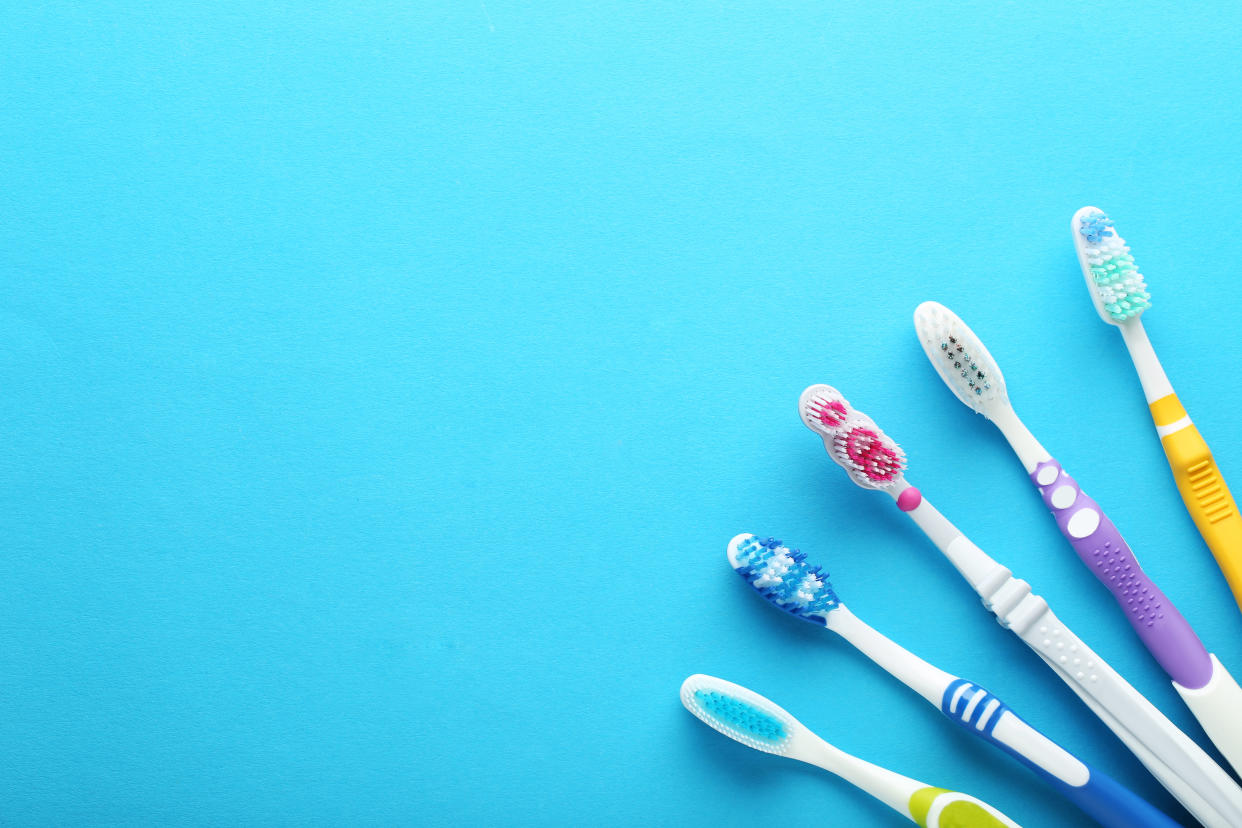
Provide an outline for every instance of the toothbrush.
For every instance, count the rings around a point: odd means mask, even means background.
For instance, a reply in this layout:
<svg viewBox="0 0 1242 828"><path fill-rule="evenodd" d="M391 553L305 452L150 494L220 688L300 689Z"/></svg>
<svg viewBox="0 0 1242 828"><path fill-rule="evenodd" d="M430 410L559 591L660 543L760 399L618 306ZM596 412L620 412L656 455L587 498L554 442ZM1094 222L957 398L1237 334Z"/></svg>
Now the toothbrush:
<svg viewBox="0 0 1242 828"><path fill-rule="evenodd" d="M836 748L812 732L787 712L766 698L743 687L715 677L698 674L687 678L681 686L680 697L685 708L715 730L751 748L818 766L844 779L923 828L1020 828L1017 824L994 808L971 796L930 786L860 759Z"/></svg>
<svg viewBox="0 0 1242 828"><path fill-rule="evenodd" d="M1174 687L1234 770L1242 771L1242 688L1206 648L1174 605L1145 574L1114 524L1052 457L1021 422L1011 404L1000 368L975 333L954 312L935 302L923 302L914 313L915 328L924 351L943 380L960 401L995 424L1015 451L1067 540L1098 580L1108 588L1142 641L1172 680Z"/></svg>
<svg viewBox="0 0 1242 828"><path fill-rule="evenodd" d="M774 539L761 540L750 534L741 534L730 542L727 553L731 567L776 607L800 618L829 628L968 732L997 746L1023 763L1059 792L1102 825L1112 828L1137 828L1141 826L1175 826L1175 822L1111 778L1080 761L1016 715L995 696L977 684L940 670L874 630L845 607L819 567L809 567L804 553L790 549Z"/></svg>
<svg viewBox="0 0 1242 828"><path fill-rule="evenodd" d="M1058 619L1042 597L1032 594L1031 587L983 552L929 503L904 477L905 457L901 450L871 419L853 409L840 393L826 385L814 385L802 392L799 408L804 423L822 438L830 457L844 468L856 485L885 492L921 528L962 575L1000 622L1033 649L1083 700L1188 811L1209 828L1242 827L1242 790L1202 749L1176 727Z"/></svg>
<svg viewBox="0 0 1242 828"><path fill-rule="evenodd" d="M1096 207L1083 207L1072 218L1072 233L1079 262L1097 312L1103 321L1119 328L1137 372L1159 437L1181 496L1194 522L1230 586L1236 601L1242 609L1242 517L1207 445L1174 392L1141 323L1140 316L1150 305L1150 295L1127 245L1113 227L1113 222Z"/></svg>

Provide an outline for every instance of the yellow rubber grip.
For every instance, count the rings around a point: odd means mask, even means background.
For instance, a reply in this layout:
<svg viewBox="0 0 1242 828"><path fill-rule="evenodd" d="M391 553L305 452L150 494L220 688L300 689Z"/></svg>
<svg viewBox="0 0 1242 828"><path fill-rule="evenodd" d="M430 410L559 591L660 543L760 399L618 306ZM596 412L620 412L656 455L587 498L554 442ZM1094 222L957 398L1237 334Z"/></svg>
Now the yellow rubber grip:
<svg viewBox="0 0 1242 828"><path fill-rule="evenodd" d="M1225 577L1240 608L1242 608L1242 517L1205 441L1193 424L1189 425L1163 437L1161 441L1175 480L1188 511ZM1170 425L1186 416L1184 409L1173 393L1152 403L1149 407L1156 426Z"/></svg>
<svg viewBox="0 0 1242 828"><path fill-rule="evenodd" d="M929 825L928 816L934 802L942 795L962 796L946 789L928 786L920 789L911 796L909 808L913 821L922 828L1008 828L1007 824L994 816L972 798L956 799L947 803L941 810L937 819Z"/></svg>

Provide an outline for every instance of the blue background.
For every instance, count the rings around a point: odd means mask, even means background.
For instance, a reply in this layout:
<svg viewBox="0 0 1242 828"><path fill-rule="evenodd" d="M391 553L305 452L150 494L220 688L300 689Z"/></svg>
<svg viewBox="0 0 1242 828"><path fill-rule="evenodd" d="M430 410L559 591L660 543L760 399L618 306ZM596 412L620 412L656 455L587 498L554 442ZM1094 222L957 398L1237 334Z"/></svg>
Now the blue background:
<svg viewBox="0 0 1242 828"><path fill-rule="evenodd" d="M1146 325L1184 401L1237 487L1242 479L1231 262L1239 261L1242 12L1237 4L924 3L332 2L244 2L10 4L0 38L0 636L0 801L8 824L877 825L899 822L885 808L827 774L744 750L697 723L676 700L685 675L715 673L770 696L838 746L928 782L975 792L1030 827L1086 824L1025 771L957 730L842 642L770 610L725 565L724 544L740 530L779 535L825 562L853 611L935 663L983 682L1056 739L1185 820L1169 796L1022 643L998 627L950 566L882 496L853 488L796 418L802 387L830 381L904 445L915 484L986 549L1034 584L1061 616L1190 734L1205 739L1131 631L1061 538L997 432L950 397L915 344L909 315L931 297L961 312L1002 363L1018 413L1119 524L1149 570L1225 662L1242 672L1242 619L1179 501L1119 335L1095 318L1073 256L1067 220L1088 202L1112 212L1154 288Z"/></svg>

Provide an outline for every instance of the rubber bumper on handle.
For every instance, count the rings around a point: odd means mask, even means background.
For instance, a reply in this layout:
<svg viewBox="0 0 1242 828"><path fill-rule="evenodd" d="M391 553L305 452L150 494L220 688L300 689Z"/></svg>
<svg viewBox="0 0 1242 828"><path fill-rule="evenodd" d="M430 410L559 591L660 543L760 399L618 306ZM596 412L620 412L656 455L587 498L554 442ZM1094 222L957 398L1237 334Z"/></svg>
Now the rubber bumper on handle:
<svg viewBox="0 0 1242 828"><path fill-rule="evenodd" d="M916 791L910 798L909 809L911 819L922 828L1021 828L1016 823L998 811L973 797L957 792L929 786Z"/></svg>
<svg viewBox="0 0 1242 828"><path fill-rule="evenodd" d="M1240 608L1242 608L1242 517L1205 441L1193 424L1187 425L1162 437L1161 442L1177 485L1188 511L1225 577ZM1175 395L1170 395L1149 405L1157 427L1171 425L1186 417L1185 412Z"/></svg>
<svg viewBox="0 0 1242 828"><path fill-rule="evenodd" d="M1186 688L1204 687L1212 676L1212 664L1206 649L1184 617L1142 570L1130 548L1114 525L1091 497L1084 492L1054 458L1037 465L1031 477L1062 533L1094 576L1107 587L1148 649L1174 681Z"/></svg>

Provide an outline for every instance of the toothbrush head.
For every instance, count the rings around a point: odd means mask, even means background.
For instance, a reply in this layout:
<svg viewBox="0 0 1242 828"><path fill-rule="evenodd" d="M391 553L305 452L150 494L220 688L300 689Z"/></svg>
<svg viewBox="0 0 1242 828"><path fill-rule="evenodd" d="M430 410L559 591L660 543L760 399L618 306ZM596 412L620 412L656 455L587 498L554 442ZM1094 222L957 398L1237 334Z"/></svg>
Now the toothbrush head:
<svg viewBox="0 0 1242 828"><path fill-rule="evenodd" d="M917 336L926 355L944 382L962 403L990 420L998 410L1010 408L1004 380L999 367L979 338L955 313L939 303L928 301L919 305L914 312L914 322Z"/></svg>
<svg viewBox="0 0 1242 828"><path fill-rule="evenodd" d="M880 429L869 417L853 409L839 391L827 385L811 385L801 393L799 409L804 424L822 438L830 457L847 472L856 484L865 488L887 490L902 483L906 459L900 447Z"/></svg>
<svg viewBox="0 0 1242 828"><path fill-rule="evenodd" d="M784 710L766 698L745 688L722 679L700 674L689 676L682 684L680 693L681 701L688 711L719 732L749 747L772 754L788 756L795 734L804 729L800 723Z"/></svg>
<svg viewBox="0 0 1242 828"><path fill-rule="evenodd" d="M1072 233L1081 268L1097 312L1106 323L1118 326L1141 315L1151 304L1147 285L1122 237L1115 231L1112 220L1102 211L1094 207L1083 207L1075 213L1072 220Z"/></svg>
<svg viewBox="0 0 1242 828"><path fill-rule="evenodd" d="M808 566L805 554L782 545L779 541L771 538L765 539L746 533L734 537L727 546L727 554L731 567L768 601L779 609L802 619L826 626L828 614L841 606L839 599L821 568Z"/></svg>

